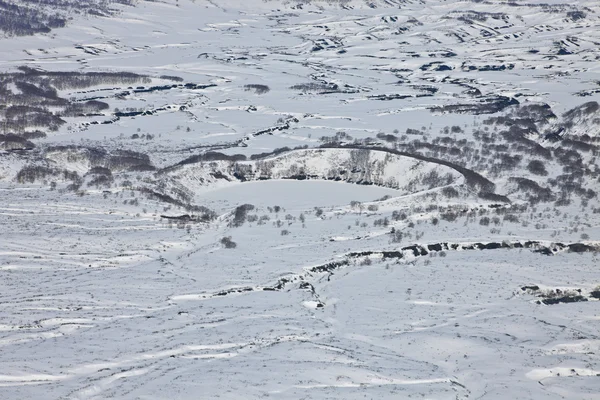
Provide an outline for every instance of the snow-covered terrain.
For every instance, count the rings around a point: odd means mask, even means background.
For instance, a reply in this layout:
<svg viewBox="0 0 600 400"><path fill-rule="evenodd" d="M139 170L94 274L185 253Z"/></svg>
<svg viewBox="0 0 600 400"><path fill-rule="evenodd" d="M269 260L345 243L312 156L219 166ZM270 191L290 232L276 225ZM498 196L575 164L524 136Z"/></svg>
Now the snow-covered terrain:
<svg viewBox="0 0 600 400"><path fill-rule="evenodd" d="M600 399L600 163L600 4L595 0L574 1L334 0L205 0L24 2L10 0L0 5L0 285L0 399L491 399Z"/></svg>

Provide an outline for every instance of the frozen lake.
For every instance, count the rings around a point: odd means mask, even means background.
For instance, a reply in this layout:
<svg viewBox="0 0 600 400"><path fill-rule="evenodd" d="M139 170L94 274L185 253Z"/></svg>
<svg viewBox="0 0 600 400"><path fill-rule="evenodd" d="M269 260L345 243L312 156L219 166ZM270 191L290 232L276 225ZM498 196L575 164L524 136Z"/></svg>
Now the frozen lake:
<svg viewBox="0 0 600 400"><path fill-rule="evenodd" d="M197 196L197 201L201 204L218 212L224 212L242 204L252 204L260 208L277 205L289 211L310 209L314 207L330 207L347 205L351 201L370 202L381 198L386 195L394 197L401 193L397 190L367 185L359 185L341 182L312 180L303 181L293 180L271 180L267 181L254 181L216 189Z"/></svg>

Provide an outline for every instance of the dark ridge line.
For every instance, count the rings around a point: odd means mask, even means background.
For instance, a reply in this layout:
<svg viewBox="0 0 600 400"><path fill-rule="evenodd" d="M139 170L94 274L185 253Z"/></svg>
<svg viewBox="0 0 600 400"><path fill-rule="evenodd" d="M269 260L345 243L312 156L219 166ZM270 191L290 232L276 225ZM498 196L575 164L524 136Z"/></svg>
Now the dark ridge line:
<svg viewBox="0 0 600 400"><path fill-rule="evenodd" d="M507 196L494 193L495 185L492 181L471 170L451 162L425 156L415 153L410 153L381 146L374 146L354 145L350 144L344 145L336 145L326 144L317 148L297 149L276 153L275 155L290 154L296 151L327 149L353 149L384 152L397 155L446 166L455 170L464 176L466 184L471 187L479 190L479 197L493 201L507 203L513 203ZM176 164L162 169L158 173L163 173L176 170L180 166L195 163L184 160ZM256 161L266 159L274 154L269 154L261 158L252 161ZM204 161L201 154L197 158L197 162ZM293 179L298 177L290 177L287 179Z"/></svg>
<svg viewBox="0 0 600 400"><path fill-rule="evenodd" d="M202 84L186 83L184 84L176 84L157 86L153 86L146 88L142 87L127 89L115 88L111 90L124 90L120 92L115 94L110 94L106 96L98 96L79 99L78 98L77 102L83 102L93 100L107 99L112 98L116 98L138 93L150 93L158 91L163 91L175 89L202 90L218 86L215 84Z"/></svg>
<svg viewBox="0 0 600 400"><path fill-rule="evenodd" d="M526 249L532 249L534 253L538 253L542 255L552 256L560 252L579 253L600 251L600 246L581 243L564 244L559 242L544 246L540 241L527 241L514 241L490 242L486 243L478 242L471 244L451 243L445 242L422 245L415 244L403 247L398 250L352 252L345 254L340 261L332 261L306 269L303 273L299 273L292 276L280 278L272 286L239 287L223 290L210 294L201 295L203 299L225 296L230 294L266 291L283 291L288 284L300 282L298 289L311 291L314 298L318 300L317 308L324 307L313 285L305 279L315 274L329 273L329 279L333 272L349 265L354 261L362 257L381 256L383 260L395 259L399 260L411 256L416 258L426 256L432 252L467 250Z"/></svg>
<svg viewBox="0 0 600 400"><path fill-rule="evenodd" d="M573 289L551 289L547 291L541 291L539 286L535 285L527 285L521 287L521 291L535 296L541 300L534 301L536 304L553 305L564 303L569 303L593 301L600 300L600 289L591 290L586 296L581 288L572 290Z"/></svg>
<svg viewBox="0 0 600 400"><path fill-rule="evenodd" d="M147 187L132 188L145 195L150 199L153 199L183 208L188 211L199 213L200 215L191 216L187 215L172 218L162 215L161 218L176 220L185 220L187 216L187 222L202 222L206 223L213 220L218 216L215 212L203 206L189 204L165 194L157 192Z"/></svg>
<svg viewBox="0 0 600 400"><path fill-rule="evenodd" d="M300 121L295 117L290 117L282 123L282 124L260 130L230 143L210 145L201 145L183 149L183 151L189 151L200 148L219 149L226 149L238 147L248 147L246 143L249 139L266 134L272 136L274 132L286 130L290 129L292 123L297 123ZM205 153L194 155L172 165L162 168L159 173L171 172L184 165L199 163L206 161L203 157ZM246 160L236 160L238 161L244 161ZM228 160L231 161L237 161L235 160ZM269 156L268 154L265 158Z"/></svg>
<svg viewBox="0 0 600 400"><path fill-rule="evenodd" d="M344 148L368 150L374 150L416 159L446 166L455 170L464 176L467 184L472 187L480 189L480 197L496 201L501 201L507 203L511 203L510 199L506 196L494 193L496 185L493 182L476 172L451 162L426 156L416 153L411 153L381 146L369 146L348 144L342 145L337 145L325 144L318 148Z"/></svg>
<svg viewBox="0 0 600 400"><path fill-rule="evenodd" d="M292 123L298 123L299 119L295 117L288 118L279 125L264 129L251 134L248 136L239 140L237 144L240 147L240 143L244 143L251 137L255 137L260 136L265 134L272 135L273 132L286 130L290 129Z"/></svg>
<svg viewBox="0 0 600 400"><path fill-rule="evenodd" d="M149 109L142 111L116 112L112 114L113 118L106 120L102 121L98 121L84 122L80 125L86 128L92 125L103 125L112 124L118 122L123 117L150 116L154 115L160 112L167 111L173 112L182 111L186 111L189 107L190 102L178 105L169 105L153 109ZM106 116L103 114L97 114L101 116Z"/></svg>

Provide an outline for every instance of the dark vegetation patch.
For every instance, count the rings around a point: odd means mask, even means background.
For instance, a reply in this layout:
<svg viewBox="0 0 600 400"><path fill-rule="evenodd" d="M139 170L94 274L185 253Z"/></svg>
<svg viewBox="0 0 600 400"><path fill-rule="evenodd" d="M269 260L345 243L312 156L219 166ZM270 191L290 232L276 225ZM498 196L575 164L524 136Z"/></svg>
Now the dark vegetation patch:
<svg viewBox="0 0 600 400"><path fill-rule="evenodd" d="M136 188L137 190L151 199L170 204L180 207L190 212L196 213L191 217L202 222L208 222L216 219L217 215L213 210L211 210L204 206L194 205L189 202L183 201L166 194L158 192L146 187Z"/></svg>
<svg viewBox="0 0 600 400"><path fill-rule="evenodd" d="M430 132L425 126L420 129L408 128L403 135L397 129L392 133L378 132L375 143L371 138L349 142L351 138L328 137L320 148L360 148L385 151L449 166L464 174L470 187L476 187L480 198L496 202L510 202L509 198L494 192L493 177L509 178L519 171L525 171L524 180L512 179L516 189L513 193L524 196L530 204L554 202L556 207L571 204L573 195L579 196L584 208L589 200L598 196L592 184L600 178L596 158L600 153L600 139L595 140L593 135L582 134L568 137L557 135L560 145L548 142L546 130L557 125L558 118L547 104L528 102L507 107L501 114L484 119L481 124L476 123L471 131L475 141L465 137L465 126L446 126L429 141ZM595 103L587 103L564 114L568 120L578 121L582 118L592 119L597 118L600 127L600 107ZM550 171L555 171L556 164L563 167L563 173L550 177ZM530 178L545 179L537 184Z"/></svg>
<svg viewBox="0 0 600 400"><path fill-rule="evenodd" d="M376 137L379 139L389 143L393 143L398 141L399 140L397 136L390 134L386 134L381 132L376 135Z"/></svg>
<svg viewBox="0 0 600 400"><path fill-rule="evenodd" d="M587 16L588 15L584 12L579 10L577 11L568 11L567 13L567 17L573 21L578 21L586 18Z"/></svg>
<svg viewBox="0 0 600 400"><path fill-rule="evenodd" d="M440 113L475 114L473 115L489 114L493 114L501 111L507 108L507 107L515 105L520 103L516 99L503 96L488 96L479 99L471 103L455 104L450 104L442 106L438 106L429 108L430 111Z"/></svg>
<svg viewBox="0 0 600 400"><path fill-rule="evenodd" d="M386 101L395 100L399 100L413 97L413 95L390 94L383 94L381 95L373 95L367 96L368 99L375 100Z"/></svg>
<svg viewBox="0 0 600 400"><path fill-rule="evenodd" d="M192 156L185 159L176 164L174 167L204 162L219 161L228 161L233 162L244 161L246 160L246 156L242 154L230 155L218 152L210 151L204 153Z"/></svg>
<svg viewBox="0 0 600 400"><path fill-rule="evenodd" d="M463 71L471 72L474 71L482 72L499 71L503 71L510 70L514 69L515 65L511 63L507 64L491 65L488 64L480 66L463 64L461 67Z"/></svg>
<svg viewBox="0 0 600 400"><path fill-rule="evenodd" d="M535 175L543 176L547 176L549 174L548 173L543 162L539 160L533 160L529 162L527 166L527 170L531 173Z"/></svg>
<svg viewBox="0 0 600 400"><path fill-rule="evenodd" d="M269 93L270 89L267 85L259 84L248 84L243 87L247 91L253 91L257 94L264 94Z"/></svg>
<svg viewBox="0 0 600 400"><path fill-rule="evenodd" d="M221 244L224 248L229 249L233 249L237 247L237 244L232 240L231 236L226 236L228 237L223 237L220 241ZM228 293L226 292L223 293L218 295L225 295Z"/></svg>
<svg viewBox="0 0 600 400"><path fill-rule="evenodd" d="M95 115L110 108L108 104L97 100L76 101L60 97L57 91L62 90L87 88L103 84L112 84L130 85L142 82L149 82L151 78L127 72L54 72L37 70L27 67L20 67L18 72L0 74L0 122L5 134L12 134L30 140L45 137L43 130L56 131L67 122L63 118L71 117Z"/></svg>
<svg viewBox="0 0 600 400"><path fill-rule="evenodd" d="M155 169L151 162L150 157L146 154L129 150L118 150L108 151L99 147L91 147L71 145L65 145L63 146L51 146L46 149L46 155L49 156L53 153L64 154L70 162L89 162L92 167L103 167L113 171L142 171Z"/></svg>
<svg viewBox="0 0 600 400"><path fill-rule="evenodd" d="M485 125L494 125L505 126L509 128L515 126L519 128L538 133L538 125L546 124L558 118L552 111L549 105L544 103L525 103L509 109L505 115L498 116L487 118L484 122Z"/></svg>
<svg viewBox="0 0 600 400"><path fill-rule="evenodd" d="M304 83L294 85L289 88L304 93L313 93L320 94L335 93L339 92L340 87L336 84L332 83L310 82Z"/></svg>
<svg viewBox="0 0 600 400"><path fill-rule="evenodd" d="M172 166L166 167L159 172L163 173L172 171L182 166L206 162L221 161L225 161L235 163L248 160L246 156L242 154L238 154L230 155L214 151L209 151L204 153L192 156L185 159ZM303 146L299 146L293 149L288 147L277 148L270 152L268 152L253 154L250 157L251 160L258 160L279 155L290 151L306 149L309 147L305 145ZM214 176L218 179L227 179L221 172L214 172L219 176ZM238 167L243 171L243 166Z"/></svg>
<svg viewBox="0 0 600 400"><path fill-rule="evenodd" d="M572 128L583 120L588 119L585 117L593 116L600 111L600 105L597 101L592 101L583 104L568 111L563 114L562 126L566 129L570 129Z"/></svg>
<svg viewBox="0 0 600 400"><path fill-rule="evenodd" d="M100 16L113 16L117 11L113 4L133 5L132 0L2 0L0 4L0 30L9 36L19 36L32 35L38 33L47 33L56 28L63 28L74 14Z"/></svg>
<svg viewBox="0 0 600 400"><path fill-rule="evenodd" d="M179 89L199 90L214 86L214 84L204 85L192 83L180 83L151 87L137 86L134 90L132 86L152 82L150 77L128 72L57 72L38 70L24 66L19 68L19 72L0 74L0 122L5 134L9 133L23 137L29 140L45 137L45 131L56 131L66 123L65 118L72 117L84 117L112 115L112 120L84 122L83 126L113 123L124 117L148 116L163 111L186 111L187 105L167 106L151 110L130 109L109 111L109 104L101 100L114 97L120 98L135 93L148 93L156 91ZM82 99L67 99L59 96L58 90L83 89L95 87L100 85L113 85L117 89L121 86L128 86L127 90L107 96L90 97ZM166 77L165 79L181 81L175 77Z"/></svg>
<svg viewBox="0 0 600 400"><path fill-rule="evenodd" d="M233 213L233 218L228 225L231 227L240 227L246 222L247 218L248 212L254 210L255 206L251 204L244 204L237 207L236 208Z"/></svg>
<svg viewBox="0 0 600 400"><path fill-rule="evenodd" d="M478 193L478 197L484 200L500 203L509 203L511 202L509 198L507 196L498 194L491 192L482 190Z"/></svg>
<svg viewBox="0 0 600 400"><path fill-rule="evenodd" d="M81 184L81 177L75 172L69 171L62 169L53 168L36 165L34 166L27 166L23 168L17 173L16 180L20 183L33 183L37 181L44 180L51 178L66 180Z"/></svg>
<svg viewBox="0 0 600 400"><path fill-rule="evenodd" d="M4 135L0 134L0 149L9 151L18 150L29 150L34 148L36 146L32 142L28 140L24 137L12 134Z"/></svg>
<svg viewBox="0 0 600 400"><path fill-rule="evenodd" d="M111 186L114 181L114 176L113 178L112 172L109 168L101 167L93 167L86 173L85 177L89 177L90 179L87 184L88 186L103 187L107 188Z"/></svg>
<svg viewBox="0 0 600 400"><path fill-rule="evenodd" d="M454 11L449 14L452 17L458 20L470 25L476 23L481 23L485 22L490 19L507 22L510 18L508 14L497 12L498 13L486 12L482 12L471 10L467 10L463 11Z"/></svg>
<svg viewBox="0 0 600 400"><path fill-rule="evenodd" d="M272 135L273 133L282 131L290 129L292 123L297 123L299 122L298 118L292 116L287 118L281 118L277 121L277 125L269 128L258 131L251 135L255 137L267 134L268 135Z"/></svg>
<svg viewBox="0 0 600 400"><path fill-rule="evenodd" d="M176 82L183 82L184 80L183 78L176 76L165 75L161 75L160 77L159 75L159 79L175 81Z"/></svg>
<svg viewBox="0 0 600 400"><path fill-rule="evenodd" d="M570 303L588 301L588 299L583 296L579 295L566 294L568 295L545 298L540 302L546 305L553 305L563 303ZM539 300L538 303L539 305Z"/></svg>
<svg viewBox="0 0 600 400"><path fill-rule="evenodd" d="M343 148L369 150L380 151L402 156L409 157L446 166L451 168L462 174L465 178L466 183L470 186L478 188L485 193L492 193L495 189L495 184L481 175L471 170L451 162L424 156L419 154L406 152L385 147L375 146L351 145L353 144L343 145L328 145L319 146L322 148Z"/></svg>
<svg viewBox="0 0 600 400"><path fill-rule="evenodd" d="M206 214L202 214L198 215L183 214L185 215L170 216L166 215L161 215L160 217L167 220L174 221L178 223L182 223L186 224L191 223L205 223L210 222L211 218Z"/></svg>
<svg viewBox="0 0 600 400"><path fill-rule="evenodd" d="M252 160L258 160L276 156L284 153L289 152L296 150L303 150L309 148L307 147L309 146L306 145L302 146L298 146L294 148L285 147L277 148L270 152L258 153L251 155L250 158Z"/></svg>
<svg viewBox="0 0 600 400"><path fill-rule="evenodd" d="M453 67L447 65L441 62L435 61L422 65L419 69L423 71L448 71L453 69Z"/></svg>
<svg viewBox="0 0 600 400"><path fill-rule="evenodd" d="M483 124L475 127L471 133L477 142L472 142L444 137L434 138L431 145L423 145L415 141L401 145L406 148L425 148L430 156L448 158L454 162L477 171L484 170L489 177L506 177L519 171L524 171L532 177L536 177L540 184L535 186L532 180L512 180L518 192L522 193L531 204L554 201L556 207L571 204L573 195L581 196L582 206L586 206L588 200L595 197L596 193L591 184L598 179L597 166L594 156L598 155L599 148L590 135L564 136L568 126L590 123L600 108L592 102L579 106L563 114L562 120L557 123L558 118L547 104L539 103L525 103L509 107L503 113L483 120ZM551 176L551 171L556 171L556 164L562 167L562 172ZM458 150L452 150L450 144L457 148L461 148L462 154L458 156ZM547 184L541 183L540 179L544 179ZM555 126L563 127L556 131Z"/></svg>
<svg viewBox="0 0 600 400"><path fill-rule="evenodd" d="M200 90L205 89L218 86L214 84L206 84L184 83L179 83L177 84L163 85L159 85L147 87L139 87L135 89L124 91L118 94L119 97L126 96L131 94L148 93L166 91L176 89ZM89 98L85 100L90 100Z"/></svg>
<svg viewBox="0 0 600 400"><path fill-rule="evenodd" d="M38 130L33 130L35 131L24 131L21 133L21 137L28 140L32 140L45 138L47 137L46 133L43 132Z"/></svg>
<svg viewBox="0 0 600 400"><path fill-rule="evenodd" d="M320 141L324 143L341 143L346 141L350 141L352 140L352 136L351 136L347 133L343 131L339 131L333 136L321 136L319 140Z"/></svg>
<svg viewBox="0 0 600 400"><path fill-rule="evenodd" d="M538 183L530 179L525 178L521 177L510 177L509 182L515 183L520 191L528 194L529 197L528 200L530 204L536 204L542 202L549 202L554 201L556 197L550 188L540 186Z"/></svg>
<svg viewBox="0 0 600 400"><path fill-rule="evenodd" d="M588 143L586 140L589 140L589 138L583 137L578 140L572 139L567 137L563 137L560 144L564 147L569 148L575 151L589 153L594 154L599 153L600 148L597 145Z"/></svg>
<svg viewBox="0 0 600 400"><path fill-rule="evenodd" d="M541 290L539 286L535 285L521 286L522 291L533 295L541 299L536 301L537 304L554 305L564 303L569 303L586 302L592 299L600 299L600 290L596 289L591 291L587 296L582 289L570 289L566 290L562 289L555 289Z"/></svg>

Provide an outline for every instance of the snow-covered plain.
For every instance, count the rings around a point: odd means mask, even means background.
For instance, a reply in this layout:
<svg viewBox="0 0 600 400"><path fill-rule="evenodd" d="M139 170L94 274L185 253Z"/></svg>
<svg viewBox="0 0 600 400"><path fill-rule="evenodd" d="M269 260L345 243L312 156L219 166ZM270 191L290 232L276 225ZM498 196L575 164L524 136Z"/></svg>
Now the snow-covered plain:
<svg viewBox="0 0 600 400"><path fill-rule="evenodd" d="M23 65L43 71L132 72L149 76L151 82L129 87L109 84L57 92L74 103L98 98L111 106L101 113L65 118L66 123L26 150L0 151L0 393L0 399L508 399L600 399L600 229L599 178L600 112L592 103L600 100L600 5L594 0L572 2L401 0L346 1L166 0L140 1L109 18L75 16L68 26L42 35L0 38L0 73L11 73ZM115 162L124 150L148 156L143 168ZM546 104L553 116L529 117L528 105ZM47 172L30 180L22 171L35 166ZM9 104L0 98L0 124ZM542 159L544 174L529 165ZM205 221L196 214L214 210Z"/></svg>

